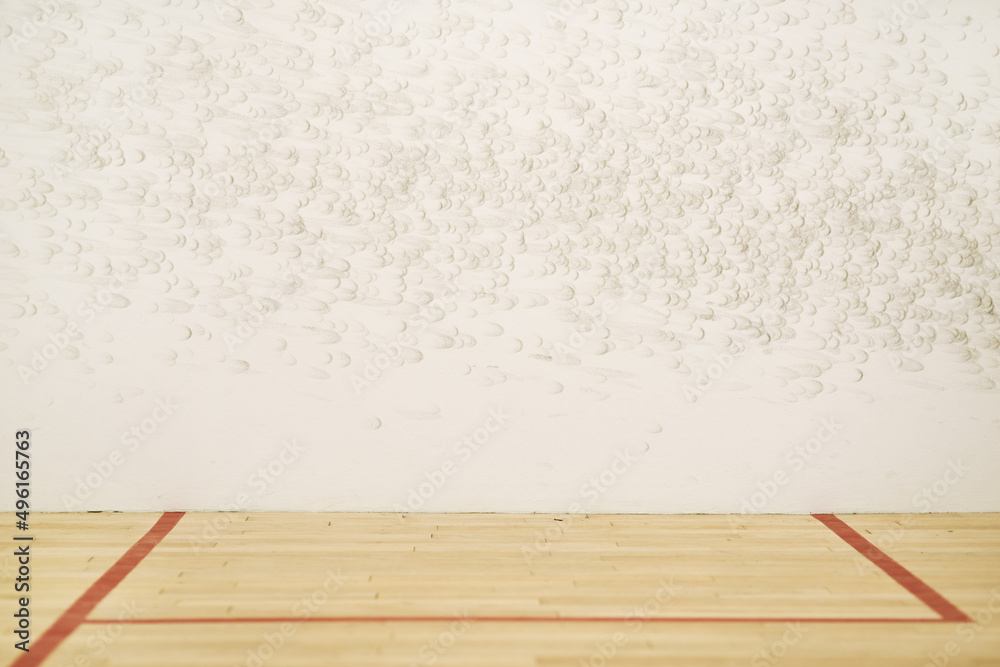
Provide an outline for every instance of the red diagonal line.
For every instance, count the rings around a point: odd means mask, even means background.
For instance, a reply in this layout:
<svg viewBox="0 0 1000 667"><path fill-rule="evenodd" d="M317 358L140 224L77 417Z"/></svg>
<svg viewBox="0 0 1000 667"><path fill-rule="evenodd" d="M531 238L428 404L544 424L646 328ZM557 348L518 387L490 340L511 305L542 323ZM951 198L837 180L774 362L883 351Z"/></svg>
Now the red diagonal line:
<svg viewBox="0 0 1000 667"><path fill-rule="evenodd" d="M165 512L148 532L140 539L69 607L42 636L29 644L29 652L23 653L10 667L34 667L41 664L68 637L85 621L87 617L139 564L182 518L184 512Z"/></svg>
<svg viewBox="0 0 1000 667"><path fill-rule="evenodd" d="M813 514L814 518L820 521L847 543L881 569L899 584L938 614L943 621L962 622L971 622L971 618L911 572L880 550L863 536L833 514Z"/></svg>

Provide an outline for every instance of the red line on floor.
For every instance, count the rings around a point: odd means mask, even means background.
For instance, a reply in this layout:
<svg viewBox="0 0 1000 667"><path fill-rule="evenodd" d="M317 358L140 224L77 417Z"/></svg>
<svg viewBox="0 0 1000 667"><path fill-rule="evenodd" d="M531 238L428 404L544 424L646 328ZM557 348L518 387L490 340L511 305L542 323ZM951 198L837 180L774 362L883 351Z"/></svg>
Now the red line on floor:
<svg viewBox="0 0 1000 667"><path fill-rule="evenodd" d="M847 543L881 569L893 579L939 615L942 621L953 622L971 622L970 617L919 578L879 549L859 533L839 518L832 514L813 514L814 518L820 521Z"/></svg>
<svg viewBox="0 0 1000 667"><path fill-rule="evenodd" d="M181 519L183 512L165 512L147 533L140 539L69 607L43 635L29 645L30 651L22 654L10 667L34 667L41 664L68 637L82 624L87 621L87 617L136 567L173 528Z"/></svg>
<svg viewBox="0 0 1000 667"><path fill-rule="evenodd" d="M82 622L89 624L121 624L144 625L186 624L295 623L303 622L326 623L450 622L460 620L472 622L523 623L548 622L553 623L623 623L628 622L679 623L716 622L729 623L740 622L771 623L940 623L949 621L938 618L789 618L719 617L655 617L651 618L635 617L473 617L453 616L375 617L283 617L181 618L113 619L88 619Z"/></svg>

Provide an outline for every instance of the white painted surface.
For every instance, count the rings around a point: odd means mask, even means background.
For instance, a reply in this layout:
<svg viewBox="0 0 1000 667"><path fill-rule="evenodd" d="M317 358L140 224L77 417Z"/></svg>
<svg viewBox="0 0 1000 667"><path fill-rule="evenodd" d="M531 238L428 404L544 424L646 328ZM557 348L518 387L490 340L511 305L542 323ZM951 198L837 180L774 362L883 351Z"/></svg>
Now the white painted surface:
<svg viewBox="0 0 1000 667"><path fill-rule="evenodd" d="M840 3L671 2L624 5L609 2L386 4L279 3L135 5L93 0L3 8L0 86L0 248L4 433L32 430L33 509L205 509L668 512L965 511L1000 510L1000 324L993 302L1000 291L1000 90L1000 9L991 2Z"/></svg>

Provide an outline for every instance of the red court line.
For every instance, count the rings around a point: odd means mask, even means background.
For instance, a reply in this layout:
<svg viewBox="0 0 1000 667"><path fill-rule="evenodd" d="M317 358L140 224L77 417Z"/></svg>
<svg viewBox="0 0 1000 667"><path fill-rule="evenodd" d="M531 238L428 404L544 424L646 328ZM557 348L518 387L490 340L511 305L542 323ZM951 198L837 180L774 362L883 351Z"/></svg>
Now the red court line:
<svg viewBox="0 0 1000 667"><path fill-rule="evenodd" d="M914 575L879 550L862 536L834 515L812 515L887 573L896 581L937 613L941 618L828 618L759 617L532 617L404 616L300 617L166 618L126 619L110 619L86 618L86 612L74 622L73 629L82 624L116 624L149 625L186 624L297 623L302 622L325 623L440 623L461 620L486 623L620 623L635 621L655 623L893 623L930 623L967 622L971 619ZM184 513L169 513L164 515L144 540L154 533L170 514L177 514L176 518L162 529L150 546L129 565L124 572L99 595L102 600L173 527ZM36 662L17 662L13 667L36 665L43 657ZM86 609L87 614L99 603L99 598ZM115 569L130 555L131 551L108 572Z"/></svg>
<svg viewBox="0 0 1000 667"><path fill-rule="evenodd" d="M410 616L404 617L299 617L167 618L135 619L86 619L83 624L117 624L148 625L183 624L298 623L302 622L329 623L453 622L459 620L473 622L494 623L622 623L629 622L674 623L734 623L743 622L766 623L941 623L949 621L938 618L804 618L756 617L590 617L478 617L456 616Z"/></svg>
<svg viewBox="0 0 1000 667"><path fill-rule="evenodd" d="M940 616L942 621L951 622L972 622L970 617L919 578L879 549L859 533L839 518L832 514L813 514L814 518L820 521L847 543L881 569L899 584L929 607Z"/></svg>
<svg viewBox="0 0 1000 667"><path fill-rule="evenodd" d="M185 512L165 512L147 533L141 538L68 608L43 635L29 645L30 651L22 654L10 667L34 667L41 664L68 637L82 624L86 621L87 616L120 584L173 528L180 520Z"/></svg>

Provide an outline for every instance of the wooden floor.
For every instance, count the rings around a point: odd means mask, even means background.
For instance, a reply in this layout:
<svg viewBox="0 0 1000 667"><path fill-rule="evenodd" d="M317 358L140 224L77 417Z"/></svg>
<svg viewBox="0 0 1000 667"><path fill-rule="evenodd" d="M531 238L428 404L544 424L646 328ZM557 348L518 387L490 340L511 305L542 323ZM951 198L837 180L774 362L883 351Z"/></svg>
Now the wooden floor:
<svg viewBox="0 0 1000 667"><path fill-rule="evenodd" d="M18 666L329 666L532 665L555 667L750 665L870 665L887 666L1000 665L1000 514L762 516L277 514L159 514L31 515L31 653L14 649L12 612L17 606L12 584L2 587L4 628L0 662ZM0 561L7 582L17 575L12 546Z"/></svg>

